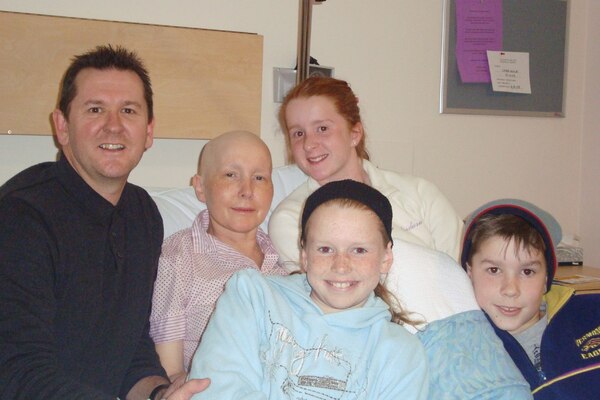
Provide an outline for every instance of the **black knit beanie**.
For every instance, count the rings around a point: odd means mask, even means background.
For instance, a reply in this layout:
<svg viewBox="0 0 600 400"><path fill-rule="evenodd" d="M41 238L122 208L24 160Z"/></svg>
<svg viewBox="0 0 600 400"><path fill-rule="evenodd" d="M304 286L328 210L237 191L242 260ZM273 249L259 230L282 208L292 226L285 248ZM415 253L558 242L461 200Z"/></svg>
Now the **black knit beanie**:
<svg viewBox="0 0 600 400"><path fill-rule="evenodd" d="M336 181L325 184L312 193L306 200L301 221L301 237L304 237L304 231L309 218L316 208L328 201L336 199L349 199L357 201L363 204L372 210L380 219L387 233L389 240L393 243L391 232L392 230L392 207L387 197L377 190L368 185L349 179Z"/></svg>

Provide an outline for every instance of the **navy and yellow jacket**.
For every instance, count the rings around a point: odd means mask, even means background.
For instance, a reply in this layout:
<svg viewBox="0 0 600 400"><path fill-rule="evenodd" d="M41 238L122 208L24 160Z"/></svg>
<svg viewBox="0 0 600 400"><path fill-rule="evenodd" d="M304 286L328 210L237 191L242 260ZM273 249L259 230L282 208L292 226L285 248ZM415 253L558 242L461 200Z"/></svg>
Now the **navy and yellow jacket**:
<svg viewBox="0 0 600 400"><path fill-rule="evenodd" d="M542 373L538 372L523 348L511 334L492 325L497 334L503 342L506 349L530 385L535 400L562 399L600 399L600 327L600 294L585 294L575 295L572 289L560 286L553 285L551 290L545 295L548 315L548 324L543 334L541 344L541 359Z"/></svg>

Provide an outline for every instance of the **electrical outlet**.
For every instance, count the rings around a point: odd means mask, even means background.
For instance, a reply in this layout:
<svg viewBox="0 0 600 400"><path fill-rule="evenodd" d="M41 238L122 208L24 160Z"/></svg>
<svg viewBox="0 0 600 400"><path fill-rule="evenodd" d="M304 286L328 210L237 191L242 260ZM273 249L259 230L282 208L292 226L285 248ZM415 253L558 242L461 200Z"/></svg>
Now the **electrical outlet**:
<svg viewBox="0 0 600 400"><path fill-rule="evenodd" d="M275 67L273 71L274 73L274 81L273 90L274 102L281 103L283 99L289 90L295 86L296 80L296 70L289 68L281 68Z"/></svg>
<svg viewBox="0 0 600 400"><path fill-rule="evenodd" d="M273 90L273 94L274 102L281 103L287 92L295 86L296 82L296 69L274 67L273 72L274 79ZM335 68L311 64L309 67L309 76L316 76L333 77L334 69Z"/></svg>

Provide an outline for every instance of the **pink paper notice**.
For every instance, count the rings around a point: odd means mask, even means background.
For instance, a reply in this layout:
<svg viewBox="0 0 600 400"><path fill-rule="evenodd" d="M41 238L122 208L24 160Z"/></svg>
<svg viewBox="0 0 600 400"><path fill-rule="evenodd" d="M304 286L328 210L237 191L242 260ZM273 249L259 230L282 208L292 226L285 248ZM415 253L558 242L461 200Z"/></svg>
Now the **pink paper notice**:
<svg viewBox="0 0 600 400"><path fill-rule="evenodd" d="M502 15L502 0L455 0L456 8L456 58L461 79L463 83L487 83L491 81L486 50L502 51L503 24Z"/></svg>

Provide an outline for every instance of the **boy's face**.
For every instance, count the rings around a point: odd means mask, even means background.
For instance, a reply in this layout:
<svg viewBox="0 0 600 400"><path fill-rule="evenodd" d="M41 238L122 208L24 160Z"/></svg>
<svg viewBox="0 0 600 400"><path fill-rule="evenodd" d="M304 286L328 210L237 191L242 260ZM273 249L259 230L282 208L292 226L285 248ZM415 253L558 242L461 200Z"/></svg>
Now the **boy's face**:
<svg viewBox="0 0 600 400"><path fill-rule="evenodd" d="M269 150L260 139L243 134L239 135L234 134L215 142L207 155L205 170L201 175L194 178L194 185L198 198L207 204L210 218L208 232L226 243L237 242L244 235L255 238L257 228L265 219L270 207L273 195L273 186L271 178L272 168Z"/></svg>
<svg viewBox="0 0 600 400"><path fill-rule="evenodd" d="M387 273L392 265L393 257L390 242L386 244L379 229L378 218L373 212L354 208L342 208L335 204L324 204L316 209L308 220L306 240L301 252L300 262L312 289L310 296L325 314L362 306L380 281L381 274Z"/></svg>
<svg viewBox="0 0 600 400"><path fill-rule="evenodd" d="M543 253L535 249L515 248L514 239L506 240L502 237L494 236L482 242L478 251L473 255L471 264L467 264L467 271L473 285L476 298L479 305L490 317L499 328L513 334L521 332L535 324L540 318L540 310L543 294L545 293L547 276L545 258Z"/></svg>

